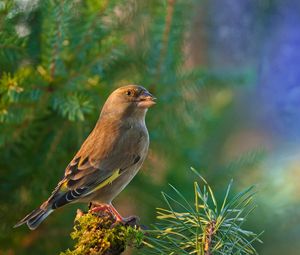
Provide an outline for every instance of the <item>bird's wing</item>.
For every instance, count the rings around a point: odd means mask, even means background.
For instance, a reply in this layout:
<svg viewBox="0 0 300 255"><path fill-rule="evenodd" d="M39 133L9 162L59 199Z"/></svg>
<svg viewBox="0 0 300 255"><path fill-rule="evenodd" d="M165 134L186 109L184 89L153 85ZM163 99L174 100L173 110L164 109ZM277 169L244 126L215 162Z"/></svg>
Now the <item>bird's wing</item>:
<svg viewBox="0 0 300 255"><path fill-rule="evenodd" d="M80 157L73 159L67 168L65 176L53 192L48 201L51 205L53 209L57 208L86 196L106 186L114 181L130 167L140 161L140 156L135 154L125 153L122 159L112 156L108 160L104 160L100 163L94 162L88 158L82 158Z"/></svg>
<svg viewBox="0 0 300 255"><path fill-rule="evenodd" d="M86 140L66 169L64 177L47 201L52 205L53 209L87 196L111 183L115 180L129 168L143 159L145 155L140 155L137 153L145 153L144 150L148 145L148 140L144 144L145 135L145 131L141 132L137 132L118 124L103 121L99 126L99 130L93 131ZM105 132L105 130L110 130L110 132Z"/></svg>

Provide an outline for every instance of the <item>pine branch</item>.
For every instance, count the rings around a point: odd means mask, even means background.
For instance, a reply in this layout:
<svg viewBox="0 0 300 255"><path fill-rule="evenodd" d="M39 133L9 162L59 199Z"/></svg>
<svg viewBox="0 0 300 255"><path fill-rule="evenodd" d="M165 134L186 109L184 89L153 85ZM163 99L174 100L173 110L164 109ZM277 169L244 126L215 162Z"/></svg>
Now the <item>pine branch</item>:
<svg viewBox="0 0 300 255"><path fill-rule="evenodd" d="M200 179L203 184L201 186L198 181L194 181L195 199L194 206L185 198L181 192L171 185L174 195L172 196L165 193L162 193L168 209L160 208L157 209L158 216L157 217L159 221L155 224L155 229L147 233L150 235L145 237L144 242L147 248L143 250L145 254L194 254L201 255L224 254L234 254L239 255L258 254L252 243L256 241L261 242L259 237L263 233L257 234L242 228L243 223L247 220L249 215L255 207L253 204L253 197L255 193L251 187L239 193L229 201L229 195L232 185L232 181L228 186L223 200L220 207L211 188L203 177L201 176L193 169L193 171Z"/></svg>
<svg viewBox="0 0 300 255"><path fill-rule="evenodd" d="M59 1L61 2L57 3L59 11L57 12L56 19L57 20L56 25L56 38L55 42L53 46L52 53L52 57L50 61L50 76L53 81L55 73L56 67L56 63L59 53L59 42L62 36L61 25L63 13L63 9L64 1Z"/></svg>
<svg viewBox="0 0 300 255"><path fill-rule="evenodd" d="M175 0L168 0L167 3L167 8L165 22L165 28L163 34L162 42L162 46L159 59L158 61L157 72L157 81L159 81L162 70L161 70L168 47L168 45L171 29L172 21L173 19Z"/></svg>
<svg viewBox="0 0 300 255"><path fill-rule="evenodd" d="M96 23L99 21L97 20L101 19L101 17L105 11L109 3L109 1L107 0L105 0L102 5L101 7L95 15L94 13L94 17L93 17L91 22L89 23L87 28L85 28L85 31L81 38L80 42L78 44L75 49L75 52L79 52L81 53L87 45L90 45L90 43L93 43L93 35L95 32L97 25L100 25Z"/></svg>

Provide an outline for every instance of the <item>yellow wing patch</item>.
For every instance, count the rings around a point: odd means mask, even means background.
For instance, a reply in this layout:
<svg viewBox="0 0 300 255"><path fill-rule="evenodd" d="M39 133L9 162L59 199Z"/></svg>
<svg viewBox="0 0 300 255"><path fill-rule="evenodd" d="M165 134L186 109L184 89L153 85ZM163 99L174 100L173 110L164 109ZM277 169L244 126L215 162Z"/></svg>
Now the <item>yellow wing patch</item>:
<svg viewBox="0 0 300 255"><path fill-rule="evenodd" d="M66 179L62 184L59 189L59 191L63 192L67 192L69 190L68 187L68 182Z"/></svg>
<svg viewBox="0 0 300 255"><path fill-rule="evenodd" d="M97 186L86 194L87 195L92 193L104 187L109 184L110 184L115 180L121 175L120 170L121 169L116 169L118 170L115 170L113 174L108 178L102 182Z"/></svg>

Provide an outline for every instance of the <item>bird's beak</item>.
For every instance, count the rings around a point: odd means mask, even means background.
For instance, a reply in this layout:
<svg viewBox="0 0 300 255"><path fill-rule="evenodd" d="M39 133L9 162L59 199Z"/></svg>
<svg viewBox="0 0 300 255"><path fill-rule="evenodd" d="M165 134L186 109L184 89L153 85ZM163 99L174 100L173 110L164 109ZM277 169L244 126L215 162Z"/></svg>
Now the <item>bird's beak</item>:
<svg viewBox="0 0 300 255"><path fill-rule="evenodd" d="M144 108L148 108L156 104L155 100L157 99L151 94L151 93L147 91L143 91L139 97L138 107Z"/></svg>

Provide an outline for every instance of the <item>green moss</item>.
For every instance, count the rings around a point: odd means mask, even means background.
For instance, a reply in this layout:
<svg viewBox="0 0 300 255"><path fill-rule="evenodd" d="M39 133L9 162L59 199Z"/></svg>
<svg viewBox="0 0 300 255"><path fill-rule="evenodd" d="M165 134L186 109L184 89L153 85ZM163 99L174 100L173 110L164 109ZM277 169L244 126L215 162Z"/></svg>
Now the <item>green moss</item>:
<svg viewBox="0 0 300 255"><path fill-rule="evenodd" d="M71 235L71 239L77 240L73 250L68 249L64 252L61 252L60 255L106 255L121 254L127 246L139 247L141 245L143 238L143 234L139 227L135 226L134 227L120 224L121 223L115 224L115 221L111 215L107 214L99 215L90 212L79 216L75 221L74 229Z"/></svg>

